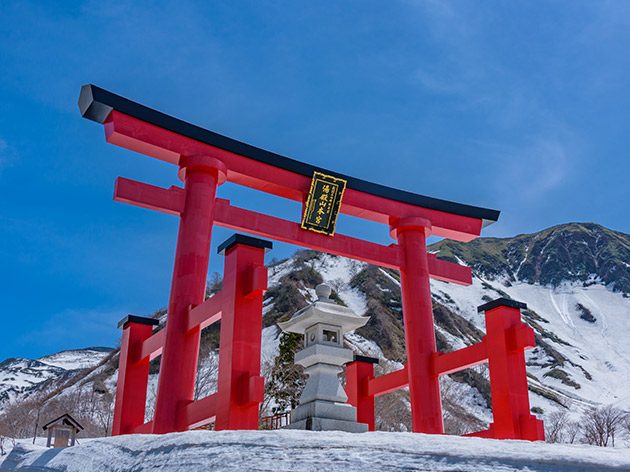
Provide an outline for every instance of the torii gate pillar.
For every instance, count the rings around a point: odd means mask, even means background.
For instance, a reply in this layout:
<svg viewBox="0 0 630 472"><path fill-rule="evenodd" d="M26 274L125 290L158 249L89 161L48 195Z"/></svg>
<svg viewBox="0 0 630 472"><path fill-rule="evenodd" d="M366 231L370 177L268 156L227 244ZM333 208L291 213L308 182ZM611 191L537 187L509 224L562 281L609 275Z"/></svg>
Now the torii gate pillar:
<svg viewBox="0 0 630 472"><path fill-rule="evenodd" d="M431 222L421 217L410 217L397 220L391 224L391 236L396 239L403 252L403 265L400 269L404 327L406 345L413 432L440 434L444 434L439 378L432 373L432 356L436 351L436 346L426 243L426 237L430 236Z"/></svg>
<svg viewBox="0 0 630 472"><path fill-rule="evenodd" d="M188 332L186 328L188 311L204 301L217 187L226 180L226 167L220 160L206 156L181 157L179 177L185 182L185 200L180 220L166 326L166 331L161 361L153 426L153 433L164 433L187 430L187 425L178 423L178 408L185 404L193 401L200 339L200 330L199 325Z"/></svg>

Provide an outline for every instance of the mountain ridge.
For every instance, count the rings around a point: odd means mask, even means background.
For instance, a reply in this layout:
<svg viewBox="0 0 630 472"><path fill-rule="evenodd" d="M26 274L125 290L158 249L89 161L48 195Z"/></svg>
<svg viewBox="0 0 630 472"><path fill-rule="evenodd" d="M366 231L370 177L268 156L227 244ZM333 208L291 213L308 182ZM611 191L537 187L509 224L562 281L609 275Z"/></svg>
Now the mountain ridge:
<svg viewBox="0 0 630 472"><path fill-rule="evenodd" d="M451 240L443 240L429 246L429 250L436 254L438 258L454 262L462 261L484 275L494 277L504 275L512 282L518 280L556 287L565 281L577 281L591 284L597 277L607 286L626 295L630 293L630 235L617 231L610 230L596 223L568 223L551 227L536 233L522 234L513 237L503 238L480 237L468 243L463 243Z"/></svg>

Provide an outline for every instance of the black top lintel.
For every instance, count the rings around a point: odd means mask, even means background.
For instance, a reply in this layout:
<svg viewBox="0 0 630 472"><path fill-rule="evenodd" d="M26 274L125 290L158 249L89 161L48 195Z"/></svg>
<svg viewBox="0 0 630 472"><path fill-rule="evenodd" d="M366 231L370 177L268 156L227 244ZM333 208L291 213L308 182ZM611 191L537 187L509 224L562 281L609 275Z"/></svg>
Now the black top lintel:
<svg viewBox="0 0 630 472"><path fill-rule="evenodd" d="M242 244L258 248L264 249L266 253L272 249L273 245L271 241L261 239L238 233L236 233L219 245L217 249L217 253L221 255L225 255L228 250L237 244Z"/></svg>
<svg viewBox="0 0 630 472"><path fill-rule="evenodd" d="M459 203L416 194L351 177L314 166L241 142L178 119L125 98L91 84L82 86L78 104L83 117L102 124L113 110L162 128L190 138L233 153L299 174L311 177L315 171L347 180L347 187L358 191L425 208L482 220L483 227L498 221L499 211Z"/></svg>
<svg viewBox="0 0 630 472"><path fill-rule="evenodd" d="M128 315L120 321L117 326L119 329L124 328L125 325L129 323L134 323L148 325L155 326L159 325L159 320L152 318L136 316L137 315Z"/></svg>
<svg viewBox="0 0 630 472"><path fill-rule="evenodd" d="M518 309L527 309L527 305L525 303L516 301L516 300L505 298L501 298L494 300L479 306L478 308L478 312L484 312L502 306Z"/></svg>

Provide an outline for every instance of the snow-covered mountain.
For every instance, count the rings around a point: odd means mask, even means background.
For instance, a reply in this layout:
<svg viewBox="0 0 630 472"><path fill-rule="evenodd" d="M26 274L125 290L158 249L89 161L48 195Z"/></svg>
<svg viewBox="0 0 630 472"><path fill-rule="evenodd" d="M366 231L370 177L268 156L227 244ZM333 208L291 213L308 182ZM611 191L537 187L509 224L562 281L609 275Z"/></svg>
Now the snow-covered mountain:
<svg viewBox="0 0 630 472"><path fill-rule="evenodd" d="M13 399L20 395L28 394L35 391L49 380L57 380L69 377L81 370L95 368L113 349L102 347L92 347L87 349L68 350L34 360L19 358L9 358L0 363L0 404Z"/></svg>
<svg viewBox="0 0 630 472"><path fill-rule="evenodd" d="M505 238L479 238L467 244L444 240L428 248L440 258L467 265L473 269L473 286L467 287L432 280L437 345L439 350L448 352L480 341L485 331L483 314L477 313L477 306L500 297L508 297L528 304L522 319L536 331L537 348L526 353L531 405L534 413L544 418L555 411L568 411L575 417L590 406L610 404L630 411L630 344L626 340L630 335L630 236L592 224L569 224L554 227L534 234ZM332 298L371 318L368 324L346 337L347 344L357 353L382 359L375 372L379 375L401 368L406 356L399 277L398 272L339 257L301 249L293 257L269 266L269 289L265 295L263 315L263 369L270 369L278 352L279 332L276 322L285 320L315 299L314 286L325 281L333 288ZM118 358L115 353L89 349L63 352L36 360L9 359L0 364L0 400L33 393L48 381L56 382L60 396L67 392L83 392L87 387L104 395L114 392ZM447 431L457 433L481 429L491 421L491 400L486 366L482 365L441 379ZM409 430L407 392L401 391L377 398L377 428L388 430ZM199 396L210 394L216 385L216 352L219 330L215 324L202 332ZM157 359L152 362L148 398L153 401L159 367ZM157 311L154 316L164 322L165 311ZM218 279L209 292L221 290ZM72 381L80 373L82 381Z"/></svg>

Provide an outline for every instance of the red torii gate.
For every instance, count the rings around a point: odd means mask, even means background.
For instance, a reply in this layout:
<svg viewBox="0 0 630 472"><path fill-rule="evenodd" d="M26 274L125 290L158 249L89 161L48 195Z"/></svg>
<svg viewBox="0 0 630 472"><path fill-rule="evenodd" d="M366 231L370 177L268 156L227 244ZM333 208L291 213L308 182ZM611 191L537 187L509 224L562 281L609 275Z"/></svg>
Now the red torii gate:
<svg viewBox="0 0 630 472"><path fill-rule="evenodd" d="M407 355L406 374L410 391L413 431L428 433L444 433L438 377L433 372L436 350L429 277L469 286L472 282L470 268L440 260L426 251L426 238L431 234L461 241L470 241L479 235L482 228L498 219L499 212L410 193L334 173L242 143L171 117L92 85L84 85L81 90L79 105L82 116L104 125L107 142L177 165L184 187L162 188L122 178L117 178L114 200L179 216L180 222L166 329L151 336L151 327L137 317L124 319L121 326L130 329L126 335L130 356L126 361L121 353L121 372L124 361L130 371L141 368L151 356L162 355L154 420L144 426L138 423L140 403L143 411L146 397L141 384L135 386L130 409L136 415L133 421L126 421L123 399L126 392L117 391L116 415L117 434L128 432L147 432L162 433L185 430L201 418L190 413L204 408L215 411L211 397L193 403L200 329L218 317L216 310L205 310L213 298L203 303L207 273L212 227L216 225L400 270ZM297 223L235 207L229 201L216 197L217 186L228 181L305 204L314 171L331 174L348 181L339 212L387 225L397 243L386 246L339 234L329 236L304 230ZM262 263L259 254L250 256L246 271L256 290L255 300L260 305L264 288L262 270L252 274ZM259 373L251 372L239 404L256 403L260 389ZM251 305L245 310L250 318L260 315L261 308ZM235 243L236 253L248 244ZM232 300L231 310L241 302ZM226 430L238 427L226 424Z"/></svg>
<svg viewBox="0 0 630 472"><path fill-rule="evenodd" d="M436 352L430 356L430 365L431 375L435 378L488 362L489 367L493 420L488 430L467 434L469 436L499 439L523 439L532 441L545 439L543 422L530 413L525 359L524 350L535 347L535 334L533 329L522 323L520 310L526 308L526 304L509 299L501 298L479 306L477 311L485 313L487 333L479 343L448 353ZM378 359L356 355L354 361L346 365L346 392L348 396L348 402L357 408L357 422L368 424L370 432L375 430L374 397L382 395L409 386L409 374L407 365L398 371L374 378L374 366Z"/></svg>

